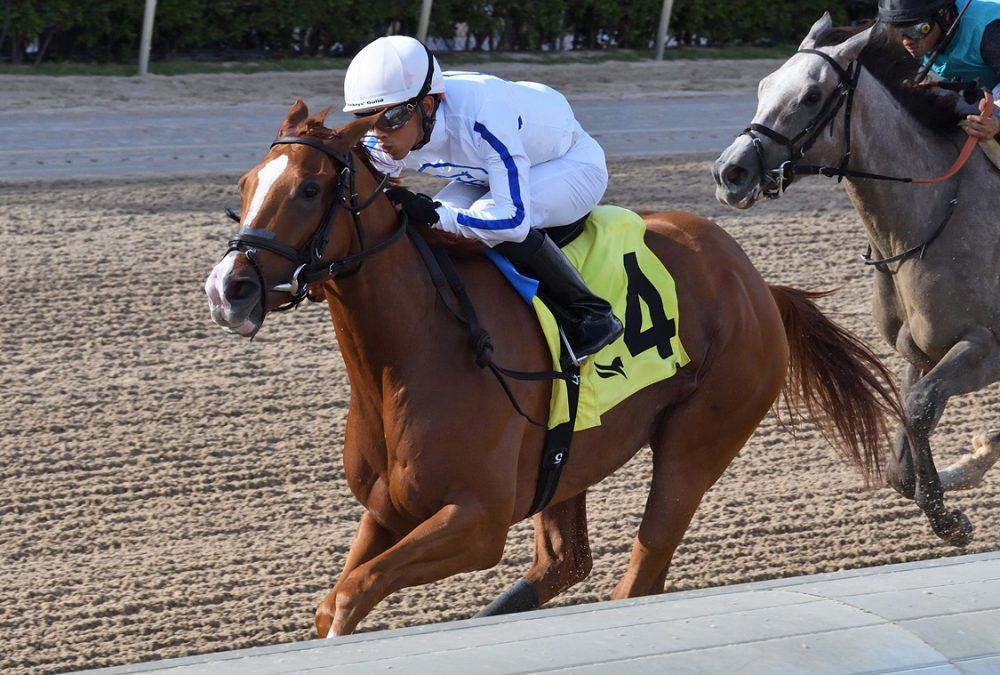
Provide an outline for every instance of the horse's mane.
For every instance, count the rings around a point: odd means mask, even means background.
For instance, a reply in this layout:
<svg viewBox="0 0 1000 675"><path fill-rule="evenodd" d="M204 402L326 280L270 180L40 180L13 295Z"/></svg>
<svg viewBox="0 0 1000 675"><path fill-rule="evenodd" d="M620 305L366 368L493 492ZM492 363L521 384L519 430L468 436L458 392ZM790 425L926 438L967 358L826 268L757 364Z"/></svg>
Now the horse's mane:
<svg viewBox="0 0 1000 675"><path fill-rule="evenodd" d="M900 44L889 39L882 24L875 24L871 38L859 57L860 64L881 83L909 114L913 116L922 126L935 133L942 134L955 130L957 123L964 117L956 109L958 94L951 92L943 92L935 88L914 87L912 82L920 67L920 61L910 56ZM869 22L853 27L833 27L817 39L817 47L837 45L873 25Z"/></svg>
<svg viewBox="0 0 1000 675"><path fill-rule="evenodd" d="M416 229L429 244L444 246L453 256L462 257L481 253L486 247L482 242L432 228L424 224L416 224ZM292 132L293 135L315 138L319 140L333 140L341 136L340 130L327 128L324 124L327 110L303 120ZM386 175L378 169L369 147L362 141L354 145L355 156L375 175L377 181L381 181ZM398 179L390 179L390 185L404 187L403 182Z"/></svg>

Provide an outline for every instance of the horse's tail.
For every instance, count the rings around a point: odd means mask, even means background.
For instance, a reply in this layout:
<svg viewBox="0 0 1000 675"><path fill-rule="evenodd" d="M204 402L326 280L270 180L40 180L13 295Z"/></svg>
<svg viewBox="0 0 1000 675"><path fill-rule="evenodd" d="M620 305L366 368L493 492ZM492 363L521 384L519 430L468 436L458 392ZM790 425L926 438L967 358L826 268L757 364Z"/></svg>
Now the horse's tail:
<svg viewBox="0 0 1000 675"><path fill-rule="evenodd" d="M890 373L866 344L827 317L813 300L831 292L811 292L779 285L768 285L782 316L790 351L789 368L783 388L783 397L791 414L804 408L823 434L861 473L867 486L880 485L881 469L881 447L888 447L890 421L901 423L904 418L899 392Z"/></svg>

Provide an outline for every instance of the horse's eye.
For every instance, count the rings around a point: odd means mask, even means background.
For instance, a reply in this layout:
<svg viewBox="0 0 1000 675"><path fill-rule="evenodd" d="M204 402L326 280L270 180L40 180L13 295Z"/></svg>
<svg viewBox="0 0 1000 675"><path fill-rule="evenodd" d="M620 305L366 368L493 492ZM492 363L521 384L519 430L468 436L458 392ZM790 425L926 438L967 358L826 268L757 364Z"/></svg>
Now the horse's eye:
<svg viewBox="0 0 1000 675"><path fill-rule="evenodd" d="M803 103L808 106L812 106L816 105L820 102L822 98L819 92L815 91L809 91L803 99Z"/></svg>
<svg viewBox="0 0 1000 675"><path fill-rule="evenodd" d="M302 192L303 196L310 199L316 197L320 191L319 186L314 183L309 183L304 187Z"/></svg>

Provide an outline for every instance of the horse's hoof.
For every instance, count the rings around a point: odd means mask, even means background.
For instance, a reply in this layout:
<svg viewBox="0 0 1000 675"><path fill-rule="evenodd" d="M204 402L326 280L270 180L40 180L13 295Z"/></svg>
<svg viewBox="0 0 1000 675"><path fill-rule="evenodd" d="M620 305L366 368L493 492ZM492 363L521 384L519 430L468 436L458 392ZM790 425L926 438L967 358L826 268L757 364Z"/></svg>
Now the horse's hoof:
<svg viewBox="0 0 1000 675"><path fill-rule="evenodd" d="M959 510L953 510L951 514L955 523L945 533L939 533L939 536L953 546L961 548L969 544L973 537L974 526L971 521L964 513Z"/></svg>

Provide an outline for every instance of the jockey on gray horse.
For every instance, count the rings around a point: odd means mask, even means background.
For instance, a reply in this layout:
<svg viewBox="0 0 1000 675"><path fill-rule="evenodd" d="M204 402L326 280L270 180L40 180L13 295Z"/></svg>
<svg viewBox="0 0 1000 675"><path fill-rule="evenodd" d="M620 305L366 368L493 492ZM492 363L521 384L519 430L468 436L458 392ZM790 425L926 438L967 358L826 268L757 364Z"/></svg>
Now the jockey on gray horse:
<svg viewBox="0 0 1000 675"><path fill-rule="evenodd" d="M991 89L995 99L1000 92L1000 0L967 0L960 12L954 0L878 0L878 19L889 28L888 35L899 41L911 56L922 59L924 67L921 72L926 73L928 69L943 81ZM994 138L1000 131L1000 118L995 114L985 114L985 107L968 110L966 132L982 141Z"/></svg>

